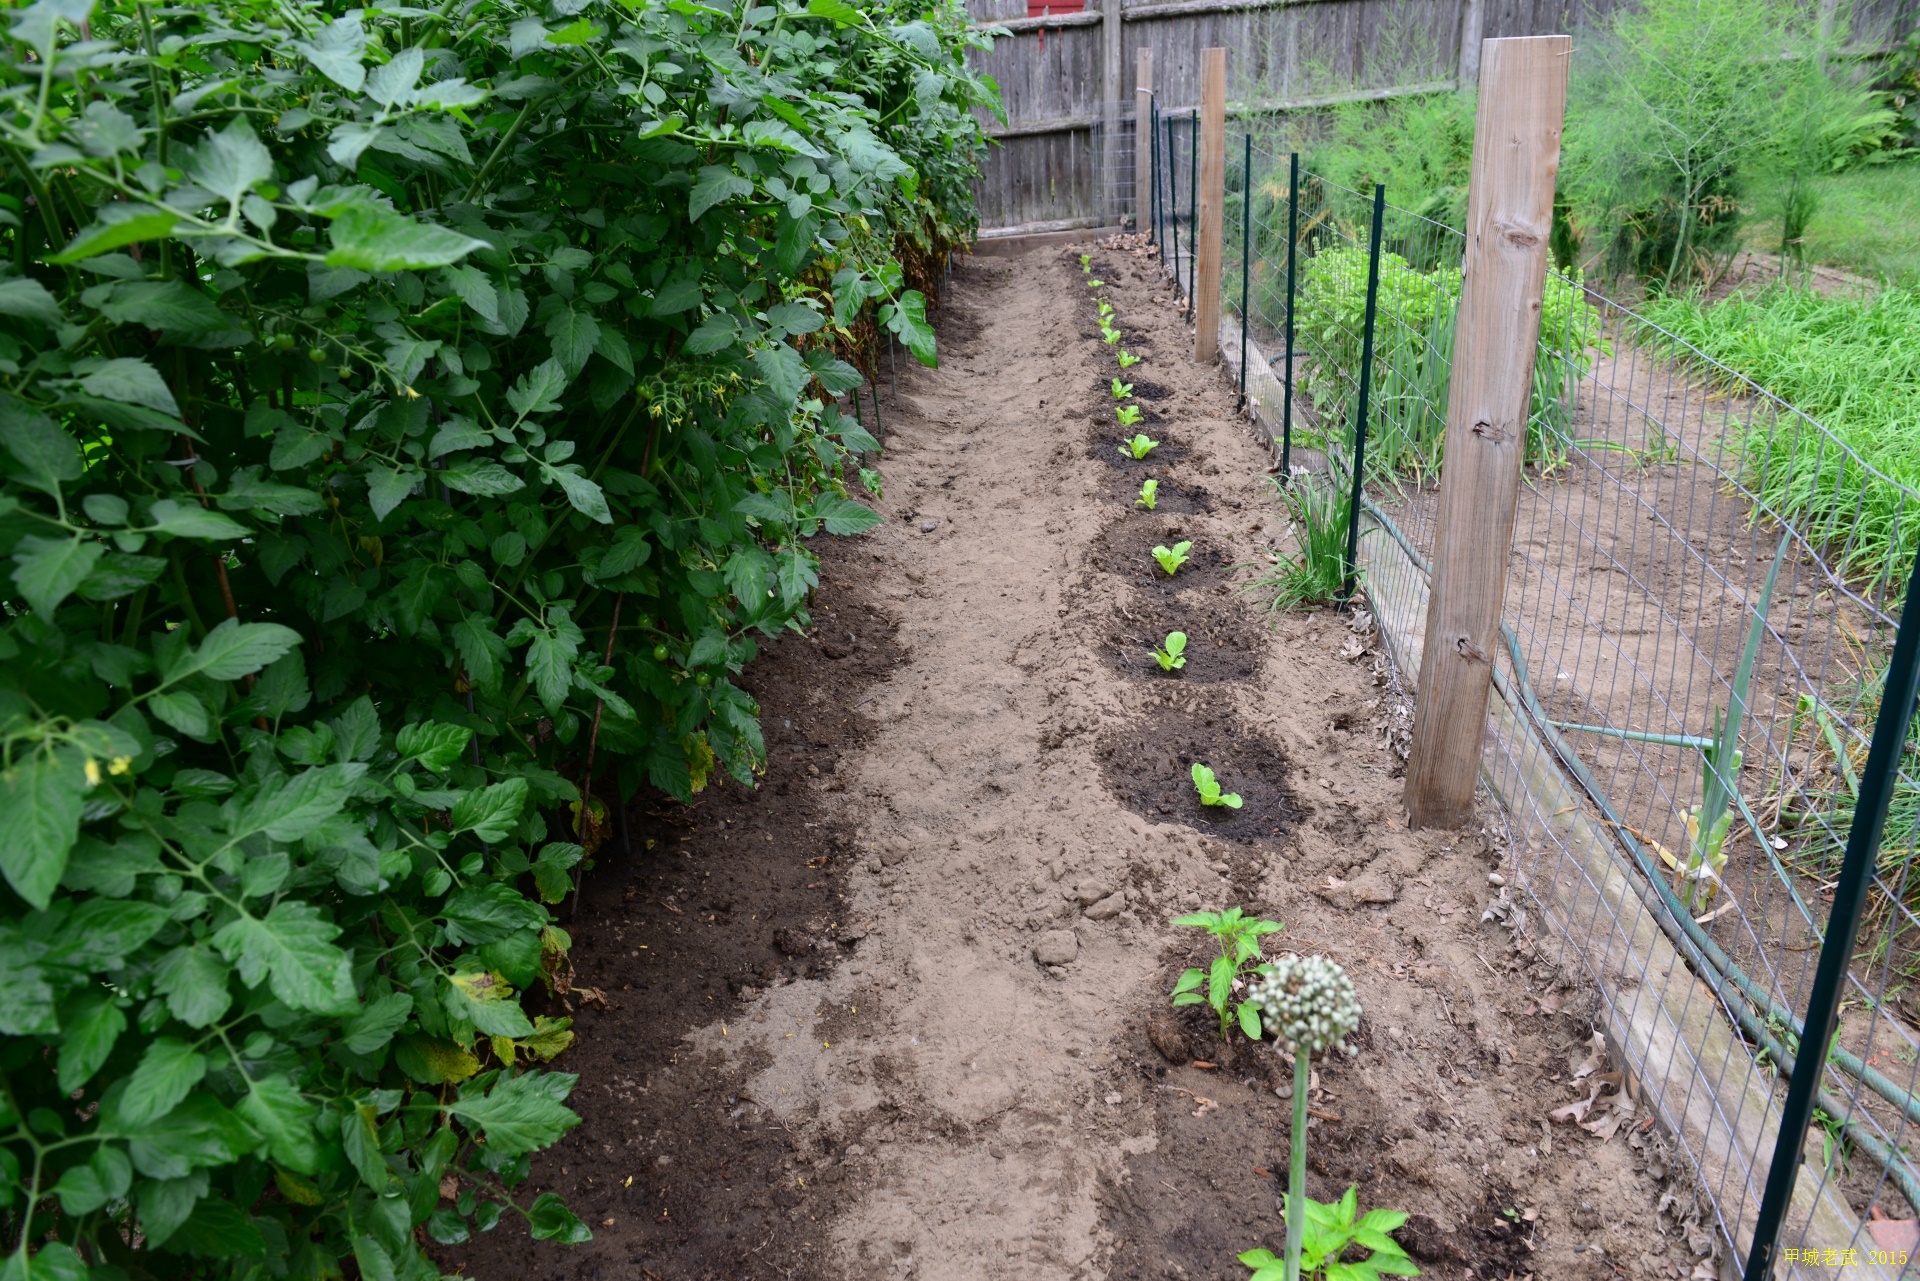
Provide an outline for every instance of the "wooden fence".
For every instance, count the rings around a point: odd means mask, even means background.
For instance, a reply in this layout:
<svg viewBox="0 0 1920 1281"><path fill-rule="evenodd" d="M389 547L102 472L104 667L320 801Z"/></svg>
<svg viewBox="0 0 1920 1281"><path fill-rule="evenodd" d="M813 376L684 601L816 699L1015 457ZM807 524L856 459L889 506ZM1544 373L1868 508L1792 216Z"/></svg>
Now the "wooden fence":
<svg viewBox="0 0 1920 1281"><path fill-rule="evenodd" d="M1481 39L1581 31L1637 0L1084 0L1088 9L1028 16L1049 0L969 0L976 22L996 23L1012 33L975 62L1000 85L1008 120L988 126L997 143L976 186L983 235L1116 224L1134 212L1134 128L1137 50L1153 50L1153 88L1162 113L1190 113L1200 101L1200 50L1224 46L1228 52L1228 115L1277 112L1446 89L1477 82ZM1845 9L1854 46L1882 49L1903 37L1920 17L1920 0L1809 0L1830 15Z"/></svg>

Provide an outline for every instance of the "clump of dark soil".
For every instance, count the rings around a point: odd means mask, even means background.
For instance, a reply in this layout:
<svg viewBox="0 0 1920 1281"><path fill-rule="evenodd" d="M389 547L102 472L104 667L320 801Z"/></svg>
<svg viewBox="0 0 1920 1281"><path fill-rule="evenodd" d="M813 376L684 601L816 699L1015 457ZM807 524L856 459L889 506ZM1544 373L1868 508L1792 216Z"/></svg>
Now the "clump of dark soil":
<svg viewBox="0 0 1920 1281"><path fill-rule="evenodd" d="M1111 522L1093 541L1093 563L1100 569L1129 583L1139 593L1170 599L1177 595L1213 591L1224 596L1234 562L1228 550L1196 529L1178 513L1140 513ZM1151 552L1156 545L1173 549L1182 541L1193 544L1186 551L1187 559L1172 576L1165 573Z"/></svg>
<svg viewBox="0 0 1920 1281"><path fill-rule="evenodd" d="M1109 787L1128 809L1153 821L1179 823L1212 836L1245 844L1278 844L1303 813L1289 784L1285 751L1279 744L1239 725L1229 712L1168 707L1149 712L1144 720L1102 736L1095 750ZM1196 761L1212 768L1224 791L1241 796L1240 808L1202 805L1190 775Z"/></svg>
<svg viewBox="0 0 1920 1281"><path fill-rule="evenodd" d="M1148 426L1150 419L1131 427L1121 427L1109 417L1093 417L1086 456L1113 464L1122 477L1129 481L1137 494L1139 482L1149 477L1163 477L1166 468L1189 460L1192 452L1185 446L1149 430L1146 434L1160 443L1144 457L1137 460L1119 446Z"/></svg>
<svg viewBox="0 0 1920 1281"><path fill-rule="evenodd" d="M1181 515L1210 514L1215 508L1209 491L1199 486L1182 482L1168 475L1175 460L1172 455L1157 468L1153 465L1162 450L1156 450L1138 465L1113 469L1110 497L1114 502L1134 508L1141 515ZM1159 480L1155 506L1151 513L1137 502L1141 484L1148 479Z"/></svg>
<svg viewBox="0 0 1920 1281"><path fill-rule="evenodd" d="M531 1241L516 1215L471 1243L439 1251L443 1268L478 1277L674 1278L678 1281L731 1281L811 1274L822 1236L808 1225L839 1208L834 1186L783 1178L794 1137L778 1123L756 1124L737 1107L746 1069L714 1071L689 1060L682 1035L690 1024L730 1016L761 986L827 973L840 959L841 877L856 856L851 836L826 810L821 792L838 788L836 766L869 732L852 700L881 681L899 660L894 621L862 597L856 546L818 538L812 546L823 559L814 638L786 634L765 644L741 682L761 704L769 767L757 790L717 779L689 806L655 794L636 798L628 811L633 853L603 849L571 924L575 985L604 991L607 1005L572 1009L578 1041L557 1066L581 1077L570 1103L583 1123L537 1160L521 1195L556 1190L589 1225L595 1239L559 1255L551 1243ZM811 698L825 674L837 696Z"/></svg>
<svg viewBox="0 0 1920 1281"><path fill-rule="evenodd" d="M1100 650L1110 666L1130 676L1172 684L1205 684L1253 678L1259 670L1261 630L1241 601L1229 597L1190 593L1179 599L1143 594L1129 607L1117 605ZM1162 671L1153 654L1154 648L1162 645L1168 633L1178 630L1187 634L1186 665L1171 672Z"/></svg>

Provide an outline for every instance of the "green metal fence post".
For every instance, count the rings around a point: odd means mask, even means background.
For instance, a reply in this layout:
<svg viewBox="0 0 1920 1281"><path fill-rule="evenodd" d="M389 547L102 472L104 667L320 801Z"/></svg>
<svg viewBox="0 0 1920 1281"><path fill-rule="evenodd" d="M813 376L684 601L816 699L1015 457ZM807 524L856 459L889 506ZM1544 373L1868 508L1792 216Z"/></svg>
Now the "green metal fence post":
<svg viewBox="0 0 1920 1281"><path fill-rule="evenodd" d="M1241 326L1239 392L1236 410L1244 410L1247 402L1246 387L1247 377L1248 318L1251 205L1252 191L1251 156L1251 131L1245 135L1243 150L1243 216L1242 283L1240 314Z"/></svg>
<svg viewBox="0 0 1920 1281"><path fill-rule="evenodd" d="M1191 135L1189 165L1190 187L1189 216L1190 244L1189 248L1188 301L1187 313L1190 319L1195 313L1197 302L1195 297L1197 265L1197 175L1200 125L1199 112L1197 106L1191 117Z"/></svg>
<svg viewBox="0 0 1920 1281"><path fill-rule="evenodd" d="M1796 1056L1797 1069L1791 1078L1745 1270L1744 1281L1770 1281L1780 1234L1789 1207L1854 951L1867 894L1875 875L1880 843L1920 685L1920 562L1916 564L1905 600L1860 787Z"/></svg>
<svg viewBox="0 0 1920 1281"><path fill-rule="evenodd" d="M1291 484L1291 428L1294 386L1295 307L1300 162L1299 154L1290 152L1290 171L1287 264L1287 294L1285 322L1285 364L1281 479L1283 484Z"/></svg>
<svg viewBox="0 0 1920 1281"><path fill-rule="evenodd" d="M1168 171L1168 184L1169 206L1167 214L1171 240L1172 256L1170 262L1170 271L1177 288L1179 277L1179 257L1177 183L1174 172L1174 160L1173 141L1174 121L1169 117L1165 122L1166 144L1164 150Z"/></svg>
<svg viewBox="0 0 1920 1281"><path fill-rule="evenodd" d="M1159 159L1158 130L1158 114L1157 99L1149 98L1149 118L1147 123L1148 143L1150 156L1149 169L1149 244L1160 244L1158 163Z"/></svg>
<svg viewBox="0 0 1920 1281"><path fill-rule="evenodd" d="M1338 601L1343 608L1351 602L1357 569L1357 541L1364 480L1365 453L1378 292L1384 207L1384 185L1376 184L1373 204L1368 276L1352 465L1353 471L1344 579Z"/></svg>

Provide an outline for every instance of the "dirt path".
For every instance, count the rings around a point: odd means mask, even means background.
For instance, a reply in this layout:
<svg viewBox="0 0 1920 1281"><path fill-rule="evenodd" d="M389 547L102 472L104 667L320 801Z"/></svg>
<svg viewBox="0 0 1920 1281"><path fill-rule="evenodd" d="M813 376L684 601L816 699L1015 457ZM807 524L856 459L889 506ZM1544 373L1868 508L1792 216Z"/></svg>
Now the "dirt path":
<svg viewBox="0 0 1920 1281"><path fill-rule="evenodd" d="M1182 968L1210 958L1205 936L1168 924L1180 912L1238 905L1285 923L1267 950L1324 951L1350 969L1366 1010L1355 1059L1327 1062L1315 1090L1309 1194L1412 1211L1401 1237L1431 1277L1686 1277L1710 1246L1682 1225L1692 1198L1655 1210L1678 1170L1622 1099L1607 1140L1546 1121L1549 1110L1585 1096L1591 996L1538 959L1523 920L1484 920L1502 841L1404 831L1397 775L1406 722L1365 625L1333 613L1283 617L1271 630L1237 570L1279 539L1264 454L1233 415L1231 389L1190 360L1191 340L1148 263L1109 249L1095 259L1137 365L1127 372L1158 450L1136 463L1115 452L1112 349L1098 341L1088 289L1071 253L963 263L944 313L940 370L905 369L886 421L884 527L828 548L814 634L777 640L748 673L769 731L770 772L757 791L718 786L689 811L658 810L643 829L655 845L597 879L576 929L579 981L607 989L612 1008L580 1011L583 1042L558 1065L581 1074L582 1127L536 1167L529 1187L561 1189L597 1235L570 1254L507 1236L459 1257L473 1276L982 1281L1245 1277L1235 1253L1280 1242L1286 1117L1282 1065L1268 1046L1221 1041L1205 1010L1170 1011L1165 994ZM1241 810L1202 810L1186 776L1197 759L1246 799ZM1193 638L1180 676L1162 675L1146 650L1176 626ZM1192 560L1170 581L1147 551L1191 540ZM1146 476L1161 480L1161 506L1150 514L1131 501Z"/></svg>

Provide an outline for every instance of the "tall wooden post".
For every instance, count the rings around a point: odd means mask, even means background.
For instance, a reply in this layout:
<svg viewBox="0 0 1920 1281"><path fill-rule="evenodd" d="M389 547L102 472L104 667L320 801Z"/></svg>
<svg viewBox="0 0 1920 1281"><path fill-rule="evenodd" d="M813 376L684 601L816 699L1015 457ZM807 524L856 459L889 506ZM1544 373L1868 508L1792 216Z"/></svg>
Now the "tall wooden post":
<svg viewBox="0 0 1920 1281"><path fill-rule="evenodd" d="M1122 96L1124 80L1122 0L1101 0L1102 16L1102 123L1103 131L1101 184L1104 188L1101 215L1116 224L1120 221L1124 206L1121 196L1121 148Z"/></svg>
<svg viewBox="0 0 1920 1281"><path fill-rule="evenodd" d="M1141 47L1136 53L1136 113L1134 137L1135 153L1134 221L1133 230L1138 232L1146 229L1151 207L1152 155L1153 52L1150 47Z"/></svg>
<svg viewBox="0 0 1920 1281"><path fill-rule="evenodd" d="M1432 579L1405 798L1413 826L1457 827L1469 820L1480 762L1525 446L1566 93L1571 38L1557 35L1486 40L1481 49L1478 107L1467 213L1464 276L1458 310Z"/></svg>
<svg viewBox="0 0 1920 1281"><path fill-rule="evenodd" d="M1210 365L1219 355L1220 288L1224 206L1226 50L1222 47L1202 49L1200 159L1196 277L1194 287L1194 311L1196 326L1195 360Z"/></svg>

